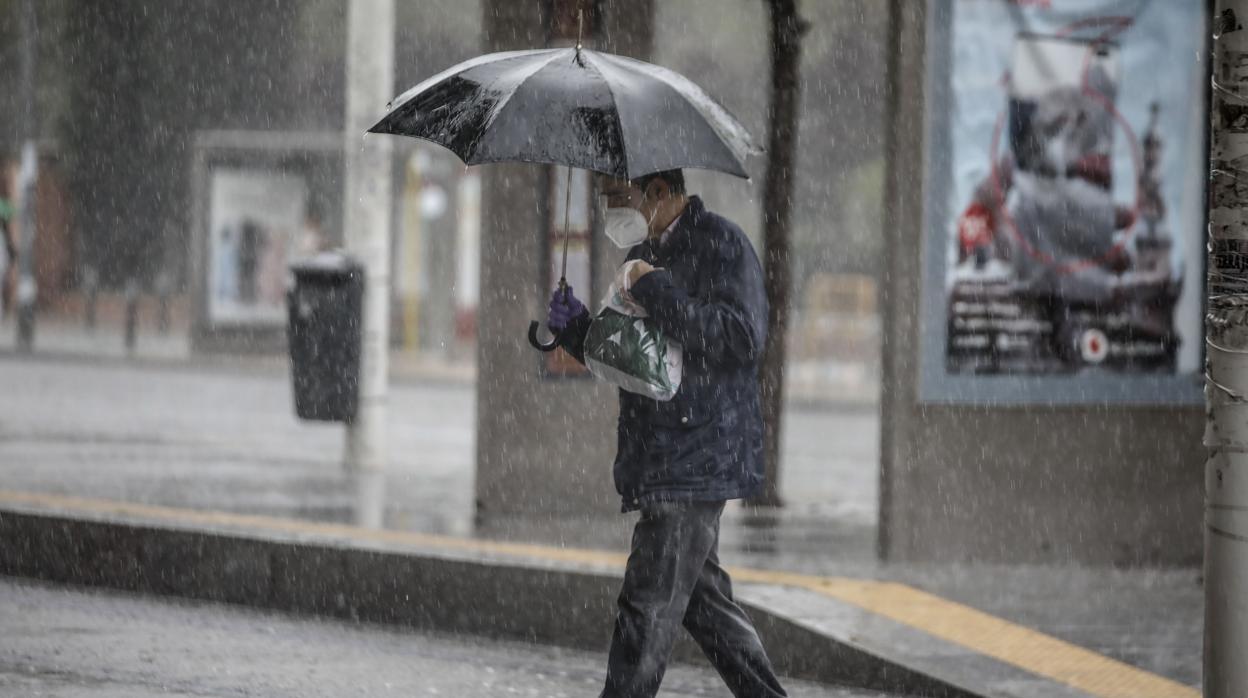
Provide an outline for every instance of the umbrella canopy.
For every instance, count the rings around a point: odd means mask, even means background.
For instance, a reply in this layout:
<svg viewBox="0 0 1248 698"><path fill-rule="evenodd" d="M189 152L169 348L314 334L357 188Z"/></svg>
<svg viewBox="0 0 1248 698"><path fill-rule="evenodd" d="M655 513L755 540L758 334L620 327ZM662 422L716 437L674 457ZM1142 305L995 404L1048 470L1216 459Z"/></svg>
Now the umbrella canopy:
<svg viewBox="0 0 1248 698"><path fill-rule="evenodd" d="M617 55L576 48L493 53L461 63L413 87L391 102L389 112L369 132L411 136L435 142L455 152L467 165L509 161L558 164L605 173L627 179L674 168L703 168L749 178L743 163L748 153L757 152L747 131L735 118L694 83L679 74L655 65Z"/></svg>

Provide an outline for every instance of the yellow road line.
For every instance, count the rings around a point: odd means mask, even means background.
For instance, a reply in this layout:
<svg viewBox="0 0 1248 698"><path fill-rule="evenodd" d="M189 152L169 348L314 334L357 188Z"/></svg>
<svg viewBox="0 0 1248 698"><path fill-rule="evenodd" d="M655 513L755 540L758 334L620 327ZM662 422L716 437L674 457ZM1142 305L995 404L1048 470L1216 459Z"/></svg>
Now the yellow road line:
<svg viewBox="0 0 1248 698"><path fill-rule="evenodd" d="M729 572L739 582L784 585L810 590L890 619L984 655L1101 698L1200 698L1197 690L1086 649L983 612L900 583L730 567ZM138 517L187 524L252 528L461 551L470 551L606 567L622 569L628 556L605 551L458 538L449 536L371 529L272 517L182 509L103 500L0 490L0 501L54 509Z"/></svg>

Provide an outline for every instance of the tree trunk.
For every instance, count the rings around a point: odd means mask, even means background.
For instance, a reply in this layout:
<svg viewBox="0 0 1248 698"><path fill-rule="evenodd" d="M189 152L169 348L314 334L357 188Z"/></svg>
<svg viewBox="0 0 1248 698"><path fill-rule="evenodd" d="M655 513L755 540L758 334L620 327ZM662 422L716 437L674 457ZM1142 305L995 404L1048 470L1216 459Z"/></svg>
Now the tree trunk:
<svg viewBox="0 0 1248 698"><path fill-rule="evenodd" d="M1248 32L1243 23L1248 14L1248 0L1219 0L1214 22L1213 85L1211 107L1211 187L1209 223L1206 392L1208 421L1205 440L1209 451L1205 474L1205 598L1204 696L1217 698L1248 695L1248 617L1244 583L1248 578L1248 199L1235 181L1248 175L1242 163L1248 152L1243 135L1230 133L1221 112L1242 110L1248 103L1248 80L1238 79L1234 70L1225 69L1248 50Z"/></svg>
<svg viewBox="0 0 1248 698"><path fill-rule="evenodd" d="M769 110L768 159L763 200L764 230L765 287L770 307L768 322L768 343L763 356L761 386L766 468L766 482L764 492L748 501L751 506L782 507L779 491L779 470L783 399L783 373L790 301L791 274L790 253L790 227L794 170L798 125L800 41L808 25L798 15L796 0L766 0L770 18L771 72L771 98Z"/></svg>

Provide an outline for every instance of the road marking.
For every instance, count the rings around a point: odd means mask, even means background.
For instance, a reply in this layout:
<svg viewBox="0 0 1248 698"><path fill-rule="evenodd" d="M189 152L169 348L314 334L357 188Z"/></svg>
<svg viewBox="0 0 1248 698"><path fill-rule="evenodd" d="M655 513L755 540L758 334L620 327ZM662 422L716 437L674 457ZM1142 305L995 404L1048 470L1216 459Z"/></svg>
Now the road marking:
<svg viewBox="0 0 1248 698"><path fill-rule="evenodd" d="M903 624L984 655L1101 698L1200 698L1199 690L970 607L900 583L731 567L727 570L737 582L782 585L810 590ZM475 552L622 570L628 555L605 551L461 538L432 534L364 528L273 517L175 508L85 498L0 490L0 503L28 505L69 514L80 512L117 516L130 516L179 524L266 530L343 539L376 541L425 548Z"/></svg>
<svg viewBox="0 0 1248 698"><path fill-rule="evenodd" d="M479 552L526 558L532 558L617 569L622 569L628 555L610 552L466 538L392 530L362 528L356 526L208 510L197 510L130 503L118 501L0 490L0 504L7 502L30 505L67 513L82 512L114 516L131 516L187 525L267 530L306 535L321 535L334 538L394 543L416 547Z"/></svg>

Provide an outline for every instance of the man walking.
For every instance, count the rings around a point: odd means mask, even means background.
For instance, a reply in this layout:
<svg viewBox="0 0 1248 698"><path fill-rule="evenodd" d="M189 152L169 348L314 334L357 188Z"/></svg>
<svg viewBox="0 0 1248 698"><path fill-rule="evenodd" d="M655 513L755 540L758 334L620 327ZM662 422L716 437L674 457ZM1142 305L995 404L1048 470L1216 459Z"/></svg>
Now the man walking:
<svg viewBox="0 0 1248 698"><path fill-rule="evenodd" d="M729 576L718 564L719 521L727 500L749 497L763 484L763 432L757 372L766 339L767 304L761 267L750 242L735 224L706 210L699 197L686 195L683 173L675 169L629 181L605 177L599 187L605 199L606 233L617 245L629 248L628 294L643 307L661 330L684 347L684 367L680 390L666 403L621 390L614 478L625 512L640 510L619 600L603 698L653 697L659 689L679 626L687 629L737 698L786 697L751 621L733 599ZM548 327L561 333L561 345L581 362L590 313L569 289L555 292L549 307Z"/></svg>

